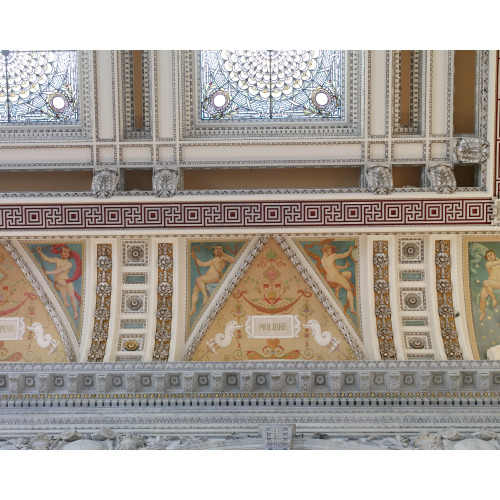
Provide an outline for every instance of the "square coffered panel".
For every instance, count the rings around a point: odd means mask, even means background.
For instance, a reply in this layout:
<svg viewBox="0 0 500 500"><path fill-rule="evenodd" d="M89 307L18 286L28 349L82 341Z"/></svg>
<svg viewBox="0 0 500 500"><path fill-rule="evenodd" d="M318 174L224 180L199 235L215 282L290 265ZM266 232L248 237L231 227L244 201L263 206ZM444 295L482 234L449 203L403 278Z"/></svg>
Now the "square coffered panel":
<svg viewBox="0 0 500 500"><path fill-rule="evenodd" d="M122 261L124 266L148 266L148 242L144 241L123 241L122 244Z"/></svg>
<svg viewBox="0 0 500 500"><path fill-rule="evenodd" d="M401 264L408 263L424 263L424 239L399 239L399 261Z"/></svg>

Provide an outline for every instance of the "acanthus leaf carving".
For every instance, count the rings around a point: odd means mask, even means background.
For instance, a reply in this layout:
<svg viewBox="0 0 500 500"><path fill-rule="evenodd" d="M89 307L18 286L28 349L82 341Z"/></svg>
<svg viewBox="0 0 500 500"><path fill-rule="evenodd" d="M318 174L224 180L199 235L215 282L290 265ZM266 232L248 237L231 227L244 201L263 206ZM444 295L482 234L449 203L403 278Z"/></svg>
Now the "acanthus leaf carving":
<svg viewBox="0 0 500 500"><path fill-rule="evenodd" d="M390 165L377 164L373 165L365 165L365 174L368 185L368 190L372 193L378 195L387 195L393 192L393 187L392 170Z"/></svg>
<svg viewBox="0 0 500 500"><path fill-rule="evenodd" d="M170 197L176 194L178 189L179 179L179 173L177 169L169 168L155 168L153 176L153 184L152 186L153 194L158 197Z"/></svg>
<svg viewBox="0 0 500 500"><path fill-rule="evenodd" d="M457 185L452 164L432 164L427 166L426 170L426 174L431 184L432 189L436 192L442 194L448 194L456 192Z"/></svg>
<svg viewBox="0 0 500 500"><path fill-rule="evenodd" d="M104 169L96 169L94 173L91 186L91 190L94 197L103 198L108 198L114 195L117 189L119 180L119 174L118 170L106 168Z"/></svg>
<svg viewBox="0 0 500 500"><path fill-rule="evenodd" d="M462 163L481 163L487 161L489 157L489 143L484 139L477 137L465 137L456 139L455 150L455 154L457 162Z"/></svg>

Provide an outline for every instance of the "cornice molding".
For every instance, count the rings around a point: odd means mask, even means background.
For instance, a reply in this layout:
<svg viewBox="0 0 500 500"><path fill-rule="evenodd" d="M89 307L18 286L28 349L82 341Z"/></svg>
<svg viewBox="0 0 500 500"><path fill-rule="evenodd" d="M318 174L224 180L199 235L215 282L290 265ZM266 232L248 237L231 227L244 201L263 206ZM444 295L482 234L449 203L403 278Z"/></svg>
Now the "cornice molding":
<svg viewBox="0 0 500 500"><path fill-rule="evenodd" d="M0 408L34 406L83 407L93 401L92 406L173 406L213 406L218 401L230 401L231 406L259 406L288 405L288 401L300 400L336 406L393 405L402 406L435 404L441 406L468 405L470 400L487 406L498 406L500 395L500 362L482 361L437 361L407 362L397 361L335 362L242 362L182 362L162 363L148 362L31 364L27 363L1 363L0 368Z"/></svg>

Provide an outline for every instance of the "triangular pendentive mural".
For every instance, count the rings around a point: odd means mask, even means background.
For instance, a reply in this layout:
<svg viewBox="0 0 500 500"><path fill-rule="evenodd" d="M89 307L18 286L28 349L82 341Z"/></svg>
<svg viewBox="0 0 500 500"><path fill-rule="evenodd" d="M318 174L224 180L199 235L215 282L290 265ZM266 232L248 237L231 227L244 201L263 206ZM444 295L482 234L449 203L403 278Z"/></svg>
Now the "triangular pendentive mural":
<svg viewBox="0 0 500 500"><path fill-rule="evenodd" d="M188 256L188 267L187 274L188 278L187 317L187 336L191 333L200 315L208 308L212 298L226 274L236 261L246 246L249 240L197 240L188 242L187 246Z"/></svg>
<svg viewBox="0 0 500 500"><path fill-rule="evenodd" d="M0 244L0 361L17 362L68 362L63 343L52 318L33 287L6 248Z"/></svg>
<svg viewBox="0 0 500 500"><path fill-rule="evenodd" d="M273 238L269 237L232 290L211 323L190 348L187 355L193 361L275 360L284 359L309 360L354 360L362 358L362 355L356 355L350 343L342 333L329 312L304 279L278 242Z"/></svg>
<svg viewBox="0 0 500 500"><path fill-rule="evenodd" d="M49 242L23 243L24 248L46 280L66 315L77 339L80 343L82 324L82 310L84 298L84 282L85 246L84 242L53 241Z"/></svg>
<svg viewBox="0 0 500 500"><path fill-rule="evenodd" d="M358 297L359 293L358 264L358 238L322 238L313 239L296 239L295 242L311 264L316 273L327 287L334 299L342 308L345 316L357 333L361 336L359 316L360 316Z"/></svg>
<svg viewBox="0 0 500 500"><path fill-rule="evenodd" d="M464 238L463 245L465 288L465 299L467 304L469 333L473 354L476 359L487 359L487 350L500 344L500 243L500 239L489 236L485 237Z"/></svg>

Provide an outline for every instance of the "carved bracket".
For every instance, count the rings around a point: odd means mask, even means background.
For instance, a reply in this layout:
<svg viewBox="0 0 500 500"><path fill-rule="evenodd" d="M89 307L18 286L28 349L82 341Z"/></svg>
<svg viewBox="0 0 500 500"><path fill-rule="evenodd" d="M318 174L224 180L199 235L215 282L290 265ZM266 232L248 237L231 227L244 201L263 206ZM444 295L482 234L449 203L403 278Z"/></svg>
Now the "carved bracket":
<svg viewBox="0 0 500 500"><path fill-rule="evenodd" d="M426 169L426 174L434 191L441 194L448 194L456 191L457 185L452 164L429 164Z"/></svg>
<svg viewBox="0 0 500 500"><path fill-rule="evenodd" d="M489 144L485 139L474 137L464 137L456 140L455 147L455 153L456 161L460 163L481 163L487 161L489 157Z"/></svg>
<svg viewBox="0 0 500 500"><path fill-rule="evenodd" d="M178 190L179 180L179 173L177 169L169 168L155 168L153 175L152 189L155 196L160 197L170 197L176 194Z"/></svg>
<svg viewBox="0 0 500 500"><path fill-rule="evenodd" d="M373 165L365 165L365 175L368 185L368 190L374 194L381 195L387 195L393 192L393 187L392 170L390 165L384 165L377 164Z"/></svg>
<svg viewBox="0 0 500 500"><path fill-rule="evenodd" d="M117 169L105 168L107 169L95 169L91 186L91 190L94 197L101 198L108 198L114 195L117 190L120 176L119 175L119 170Z"/></svg>

